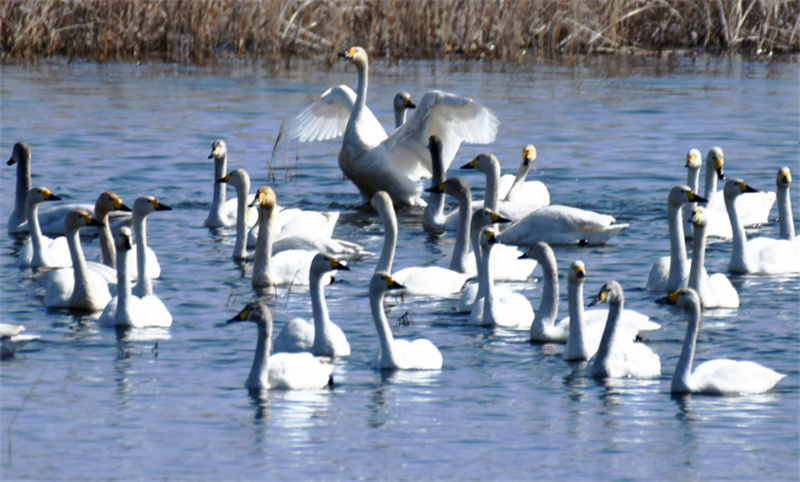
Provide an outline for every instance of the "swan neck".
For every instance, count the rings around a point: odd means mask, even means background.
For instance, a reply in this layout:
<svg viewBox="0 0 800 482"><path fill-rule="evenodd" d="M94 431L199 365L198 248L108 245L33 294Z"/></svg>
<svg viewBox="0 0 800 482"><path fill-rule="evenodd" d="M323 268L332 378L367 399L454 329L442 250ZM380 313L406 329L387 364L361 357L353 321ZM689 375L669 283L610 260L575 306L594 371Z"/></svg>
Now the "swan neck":
<svg viewBox="0 0 800 482"><path fill-rule="evenodd" d="M614 341L615 333L619 318L623 308L623 300L614 300L609 302L609 308L606 323L596 355L595 360L595 366L604 366L607 361L612 350L612 345Z"/></svg>
<svg viewBox="0 0 800 482"><path fill-rule="evenodd" d="M384 240L381 253L375 268L375 272L382 271L391 272L395 252L398 233L398 229L396 216L394 210L391 206L381 206L379 212L384 224Z"/></svg>
<svg viewBox="0 0 800 482"><path fill-rule="evenodd" d="M483 270L482 255L480 247L480 230L471 229L470 235L478 278L478 291L476 295L476 301L486 296L486 285L485 281L482 281L482 274Z"/></svg>
<svg viewBox="0 0 800 482"><path fill-rule="evenodd" d="M368 65L366 61L363 63L358 63L356 64L358 75L358 81L356 94L357 94L353 109L353 115L361 111L365 105L367 93L368 79ZM351 117L356 117L355 115Z"/></svg>
<svg viewBox="0 0 800 482"><path fill-rule="evenodd" d="M395 124L395 128L399 128L401 126L406 122L407 110L404 108L395 108L394 112Z"/></svg>
<svg viewBox="0 0 800 482"><path fill-rule="evenodd" d="M585 328L583 294L583 283L571 281L568 284L568 301L569 323L569 332L567 346L567 350L568 358L587 358L587 350L585 346L583 334Z"/></svg>
<svg viewBox="0 0 800 482"><path fill-rule="evenodd" d="M704 268L704 263L706 247L706 226L695 225L692 242L692 256L688 284L688 286L694 289L700 293L699 285L701 281Z"/></svg>
<svg viewBox="0 0 800 482"><path fill-rule="evenodd" d="M74 281L73 296L77 293L86 292L87 280L87 267L85 258L79 238L79 232L77 229L67 232L65 236L67 240L73 267Z"/></svg>
<svg viewBox="0 0 800 482"><path fill-rule="evenodd" d="M714 163L709 161L706 164L705 182L704 191L704 197L709 201L717 189L717 174L715 170Z"/></svg>
<svg viewBox="0 0 800 482"><path fill-rule="evenodd" d="M37 257L40 257L43 250L43 238L38 218L38 203L36 204L30 204L26 207L26 211L29 224L29 229L34 255L34 261Z"/></svg>
<svg viewBox="0 0 800 482"><path fill-rule="evenodd" d="M116 249L109 224L109 214L107 212L99 221L103 223L103 225L97 227L101 252L101 259L103 264L112 268L116 268Z"/></svg>
<svg viewBox="0 0 800 482"><path fill-rule="evenodd" d="M270 354L269 340L271 337L271 333L268 333L267 327L265 323L257 323L258 335L255 353L252 366L246 383L246 387L256 389L265 388L269 388L268 373L268 361Z"/></svg>
<svg viewBox="0 0 800 482"><path fill-rule="evenodd" d="M690 379L700 322L701 309L698 303L691 303L690 316L684 341L679 359L672 379L671 386L671 391L689 391L690 387Z"/></svg>
<svg viewBox="0 0 800 482"><path fill-rule="evenodd" d="M123 251L119 251L116 256L117 274L117 295L118 299L117 306L117 310L115 316L115 321L119 322L127 317L130 309L131 287L130 277L128 272L127 259L127 252Z"/></svg>
<svg viewBox="0 0 800 482"><path fill-rule="evenodd" d="M486 188L484 205L493 211L497 211L498 199L498 188L500 176L500 168L499 163L495 161L490 163L489 168L485 171L486 181Z"/></svg>
<svg viewBox="0 0 800 482"><path fill-rule="evenodd" d="M212 199L211 212L221 216L222 207L226 201L227 186L226 183L215 182L225 176L227 168L227 153L218 159L214 158L215 167L214 172L214 178L213 183L214 187L212 195Z"/></svg>
<svg viewBox="0 0 800 482"><path fill-rule="evenodd" d="M730 197L726 196L724 200L732 230L733 239L732 240L732 246L730 266L732 271L745 272L749 271L746 260L747 239L745 229L739 218L736 205L736 197Z"/></svg>
<svg viewBox="0 0 800 482"><path fill-rule="evenodd" d="M247 205L249 194L249 181L244 179L241 185L237 185L237 209L236 232L236 239L233 258L238 260L246 258L247 224L247 220L248 212Z"/></svg>
<svg viewBox="0 0 800 482"><path fill-rule="evenodd" d="M556 261L552 252L548 252L541 262L543 270L543 292L539 307L536 313L536 319L541 314L545 321L552 325L555 321L557 315L559 298L559 287Z"/></svg>
<svg viewBox="0 0 800 482"><path fill-rule="evenodd" d="M483 325L488 326L495 325L493 309L493 294L494 292L493 279L490 268L491 248L481 254L481 264L479 268L479 297L481 292L481 288L483 288L484 301L483 310Z"/></svg>
<svg viewBox="0 0 800 482"><path fill-rule="evenodd" d="M445 196L445 192L431 192L423 214L423 224L426 230L436 232L444 231L444 223L443 218L444 214ZM444 172L440 155L432 155L432 168L431 187L437 186L441 184L445 181Z"/></svg>
<svg viewBox="0 0 800 482"><path fill-rule="evenodd" d="M371 292L370 295L370 304L373 320L377 330L380 343L380 352L381 366L385 366L394 365L394 354L392 350L393 346L393 336L383 308L383 302L385 295Z"/></svg>
<svg viewBox="0 0 800 482"><path fill-rule="evenodd" d="M792 210L791 212L790 189L782 186L777 189L777 195L778 209L780 228L780 239L794 240L795 236L795 231Z"/></svg>
<svg viewBox="0 0 800 482"><path fill-rule="evenodd" d="M459 207L457 231L450 265L450 269L462 273L466 273L466 267L468 255L470 227L472 216L472 204L471 197L462 191L458 196Z"/></svg>
<svg viewBox="0 0 800 482"><path fill-rule="evenodd" d="M528 163L522 162L519 167L514 180L505 197L505 201L512 201L518 194L525 182L532 163Z"/></svg>
<svg viewBox="0 0 800 482"><path fill-rule="evenodd" d="M683 225L682 214L680 207L668 205L668 218L670 238L670 268L668 280L668 290L674 290L680 288L688 274L688 266Z"/></svg>
<svg viewBox="0 0 800 482"><path fill-rule="evenodd" d="M26 208L26 201L27 195L31 187L30 161L27 155L22 157L24 158L17 162L16 183L16 191L15 204L12 216L21 218L20 222L24 221L27 214L29 220L31 219Z"/></svg>
<svg viewBox="0 0 800 482"><path fill-rule="evenodd" d="M259 211L259 229L256 242L253 264L253 272L252 279L254 284L261 284L272 285L272 279L270 266L272 257L272 228L274 212L274 208L261 208Z"/></svg>
<svg viewBox="0 0 800 482"><path fill-rule="evenodd" d="M326 348L330 323L329 313L327 308L323 285L323 280L319 273L314 273L310 282L310 290L314 328L314 336L312 352L316 354L321 354Z"/></svg>
<svg viewBox="0 0 800 482"><path fill-rule="evenodd" d="M137 264L137 272L138 278L135 290L137 296L142 297L153 294L152 285L152 281L148 276L146 267L147 257L146 220L146 216L137 215L133 215L133 230L136 240L137 254L136 252Z"/></svg>

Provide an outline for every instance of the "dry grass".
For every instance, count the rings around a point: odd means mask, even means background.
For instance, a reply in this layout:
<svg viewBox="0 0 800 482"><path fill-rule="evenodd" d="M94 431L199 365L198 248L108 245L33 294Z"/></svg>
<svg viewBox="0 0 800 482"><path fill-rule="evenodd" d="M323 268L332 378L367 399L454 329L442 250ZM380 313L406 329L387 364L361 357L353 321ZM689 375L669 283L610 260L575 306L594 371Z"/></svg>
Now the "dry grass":
<svg viewBox="0 0 800 482"><path fill-rule="evenodd" d="M650 54L666 49L699 49L716 53L796 53L800 51L800 1L790 0L551 0L223 0L0 0L2 59L60 56L106 60L154 59L201 64L231 57L286 62L295 57L334 60L334 53L352 44L364 45L373 56L388 58L432 58L451 56L521 61L525 58L597 53Z"/></svg>

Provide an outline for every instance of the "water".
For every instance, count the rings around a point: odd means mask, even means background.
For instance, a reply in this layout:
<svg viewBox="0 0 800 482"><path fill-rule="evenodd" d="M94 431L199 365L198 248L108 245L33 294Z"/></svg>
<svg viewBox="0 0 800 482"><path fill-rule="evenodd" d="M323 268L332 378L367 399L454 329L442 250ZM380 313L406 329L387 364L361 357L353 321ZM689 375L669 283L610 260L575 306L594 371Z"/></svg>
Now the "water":
<svg viewBox="0 0 800 482"><path fill-rule="evenodd" d="M292 117L330 85L356 82L353 69L339 65L327 73L310 67L272 77L256 67L194 68L177 66L64 63L3 67L1 148L9 155L14 141L25 140L32 145L34 185L45 185L71 201L93 202L102 190L113 189L130 205L137 196L150 193L176 209L148 216L149 242L159 255L163 274L154 289L174 315L174 327L152 339L99 327L89 318L44 309L36 285L15 265L18 246L11 237L0 237L0 291L3 321L23 324L43 338L0 365L2 478L299 478L387 478L391 479L490 478L794 478L798 476L800 385L799 278L733 276L742 303L738 310L712 313L703 322L697 357L752 359L788 375L770 394L747 397L669 396L669 384L686 327L683 313L657 305L643 287L651 262L667 252L665 199L668 188L685 180L684 159L689 147L724 146L727 171L760 189L773 190L777 168L788 164L800 173L798 64L702 59L598 59L569 66L543 65L514 70L428 63L379 66L372 71L369 103L386 126L391 123L391 98L400 88L416 94L433 87L472 96L494 109L501 122L501 134L491 148L501 159L504 172L515 172L523 144L536 143L539 155L533 175L548 184L554 201L609 213L632 225L602 248L556 247L562 286L561 314L566 315L564 270L574 258L587 263L586 296L593 296L605 280L616 279L626 288L627 306L647 313L665 327L648 343L662 358L663 374L659 379L595 382L582 366L564 363L559 345L529 345L525 332L497 332L466 325L463 316L451 314L451 304L407 297L390 302L389 315L396 337L429 337L444 354L444 369L430 373L381 373L370 366L378 346L365 292L375 257L353 265L326 292L333 319L346 331L354 353L335 367L335 389L309 392L270 392L266 398L251 397L242 387L251 361L256 329L251 325L219 326L255 296L247 270L232 262L233 232L213 233L202 226L210 201L213 167L207 156L216 137L228 141L230 167L245 167L253 178L253 189L266 182L272 148L282 120ZM282 204L342 211L335 234L379 253L383 230L375 214L360 207L356 189L342 178L336 163L337 143L316 143L280 150L272 164L272 183ZM425 236L419 212L401 212L396 268L445 261L454 239ZM311 316L306 292L295 288L272 299L278 328L293 315ZM708 248L707 265L711 273L725 270L730 243L715 243ZM2 222L10 212L15 169L6 167L2 188ZM484 187L478 172L453 170L449 174L465 176L479 199ZM486 147L464 145L452 165L460 166ZM536 308L540 289L534 281L524 288ZM99 257L96 239L85 246L88 258ZM401 327L398 318L407 312L412 324ZM774 222L760 232L777 236Z"/></svg>

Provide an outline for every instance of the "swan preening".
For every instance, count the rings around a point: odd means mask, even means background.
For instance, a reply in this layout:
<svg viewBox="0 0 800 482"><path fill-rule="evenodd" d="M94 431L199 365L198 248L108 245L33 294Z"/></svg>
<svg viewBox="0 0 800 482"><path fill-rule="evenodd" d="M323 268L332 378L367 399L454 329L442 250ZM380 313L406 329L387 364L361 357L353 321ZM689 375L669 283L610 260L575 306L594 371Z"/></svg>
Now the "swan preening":
<svg viewBox="0 0 800 482"><path fill-rule="evenodd" d="M226 323L234 323L246 321L254 322L257 327L257 339L254 359L245 387L251 390L278 389L313 389L326 387L332 384L332 365L322 363L310 353L306 352L298 353L280 353L270 356L273 322L272 317L266 305L261 302L251 302Z"/></svg>
<svg viewBox="0 0 800 482"><path fill-rule="evenodd" d="M3 359L13 357L16 351L24 346L30 341L40 338L40 335L26 334L20 334L25 330L25 326L4 323L0 323L0 358Z"/></svg>
<svg viewBox="0 0 800 482"><path fill-rule="evenodd" d="M704 266L706 243L706 209L697 205L692 211L690 221L693 226L692 257L689 276L687 284L697 292L704 308L737 308L739 304L738 294L732 284L724 274L720 273L708 275Z"/></svg>
<svg viewBox="0 0 800 482"><path fill-rule="evenodd" d="M786 376L752 361L737 361L726 359L717 359L704 362L692 369L701 317L701 301L696 291L690 288L683 288L667 296L669 302L681 305L689 309L689 320L681 354L671 381L671 392L676 393L737 394L755 394L767 391Z"/></svg>

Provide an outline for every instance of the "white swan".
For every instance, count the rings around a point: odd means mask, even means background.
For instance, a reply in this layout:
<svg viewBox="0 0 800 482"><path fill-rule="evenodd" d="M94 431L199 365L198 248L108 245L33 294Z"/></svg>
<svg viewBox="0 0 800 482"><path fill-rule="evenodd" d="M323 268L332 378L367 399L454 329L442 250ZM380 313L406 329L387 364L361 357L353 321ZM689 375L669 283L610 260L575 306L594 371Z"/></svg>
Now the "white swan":
<svg viewBox="0 0 800 482"><path fill-rule="evenodd" d="M343 331L334 323L330 319L325 299L322 275L335 270L350 270L347 266L327 254L319 253L313 257L309 272L309 280L313 318L313 324L301 318L294 318L285 325L273 342L273 351L278 352L300 352L307 351L316 356L335 357L349 356L351 352L350 346Z"/></svg>
<svg viewBox="0 0 800 482"><path fill-rule="evenodd" d="M91 217L87 211L81 210L73 210L68 213L64 221L67 241L69 245L72 263L72 269L61 269L50 272L45 284L44 305L49 308L70 308L94 312L102 310L109 301L111 297L106 279L95 271L88 268L81 246L79 236L79 229L88 226L96 226L100 224Z"/></svg>
<svg viewBox="0 0 800 482"><path fill-rule="evenodd" d="M619 378L623 377L644 378L651 378L660 376L661 366L659 357L644 343L633 341L624 333L617 333L621 311L624 306L624 294L621 286L615 281L608 281L601 289L590 306L607 301L609 305L608 316L600 343L591 368L592 376L598 378Z"/></svg>
<svg viewBox="0 0 800 482"><path fill-rule="evenodd" d="M412 109L416 108L416 104L413 101L409 93L405 92L398 92L393 99L393 107L395 123L395 128L398 128L406 122L407 118L408 109ZM352 111L352 106L351 104L348 114ZM353 97L353 102L355 102L355 94Z"/></svg>
<svg viewBox="0 0 800 482"><path fill-rule="evenodd" d="M469 162L460 167L464 169L475 169L485 174L486 185L484 201L475 202L476 208L486 207L513 221L519 220L544 205L538 202L542 200L540 195L528 202L512 202L507 200L499 201L505 193L501 193L500 187L501 179L501 169L499 161L493 153L482 153L475 157ZM549 191L546 197L549 205ZM514 182L510 179L509 184ZM525 167L523 163L521 169Z"/></svg>
<svg viewBox="0 0 800 482"><path fill-rule="evenodd" d="M541 267L543 274L542 293L540 303L530 328L530 341L535 342L565 342L567 338L569 318L556 325L556 317L558 312L559 288L556 259L552 249L547 243L537 242L534 246L528 249L523 255L523 257L536 259Z"/></svg>
<svg viewBox="0 0 800 482"><path fill-rule="evenodd" d="M791 210L790 192L791 178L791 172L789 168L785 166L778 170L776 179L778 207L778 213L780 228L780 239L789 240L796 240L793 214Z"/></svg>
<svg viewBox="0 0 800 482"><path fill-rule="evenodd" d="M136 296L131 293L131 274L129 270L129 258L127 254L133 247L131 230L126 226L120 226L116 241L117 275L117 293L105 307L97 323L114 326L141 327L168 327L172 325L172 316L161 300L153 294L142 297Z"/></svg>
<svg viewBox="0 0 800 482"><path fill-rule="evenodd" d="M30 232L30 236L25 242L20 250L18 265L23 266L52 268L69 267L72 263L66 237L50 238L42 234L39 223L38 207L41 202L61 200L59 196L54 195L49 189L42 187L34 187L29 190L25 201L27 217L30 221L28 225Z"/></svg>
<svg viewBox="0 0 800 482"><path fill-rule="evenodd" d="M751 361L737 361L726 359L714 359L702 363L692 370L701 316L701 303L697 294L692 288L684 288L669 295L670 301L688 307L690 311L689 320L681 354L671 381L671 393L698 393L722 395L729 394L741 395L763 393L773 388L785 375Z"/></svg>
<svg viewBox="0 0 800 482"><path fill-rule="evenodd" d="M40 335L25 334L20 333L25 330L25 326L2 323L0 323L0 358L3 359L13 357L16 351L24 346L30 341L41 338Z"/></svg>
<svg viewBox="0 0 800 482"><path fill-rule="evenodd" d="M661 258L652 265L645 288L651 291L670 292L686 285L689 273L688 261L686 253L681 207L688 202L706 202L706 199L695 194L687 185L677 185L670 190L667 199L667 216L669 229L670 249L670 255Z"/></svg>
<svg viewBox="0 0 800 482"><path fill-rule="evenodd" d="M209 213L204 222L204 226L211 228L224 227L231 227L236 224L237 218L238 199L226 199L226 186L217 181L227 174L227 146L224 140L215 140L212 145L212 150L208 157L210 159L214 158L214 184L212 201ZM248 208L249 213L247 217L247 229L251 228L255 225L257 218L256 208ZM247 194L244 199L246 205L252 202L252 198Z"/></svg>
<svg viewBox="0 0 800 482"><path fill-rule="evenodd" d="M512 245L527 247L539 241L543 241L553 245L598 245L605 244L612 237L630 225L623 223L617 223L614 217L574 207L559 205L549 205L537 209L511 225L498 235L499 242Z"/></svg>
<svg viewBox="0 0 800 482"><path fill-rule="evenodd" d="M737 197L746 192L758 192L739 178L732 178L727 181L724 187L725 201L731 225L733 229L733 241L730 262L728 268L730 272L737 273L777 274L800 273L800 239L790 240L759 237L748 241L743 225L738 215Z"/></svg>
<svg viewBox="0 0 800 482"><path fill-rule="evenodd" d="M94 218L103 225L97 227L101 252L101 263L110 267L116 269L116 253L115 244L111 231L109 214L113 211L132 212L131 208L125 205L120 197L112 191L104 191L98 198L95 204L94 213Z"/></svg>
<svg viewBox="0 0 800 482"><path fill-rule="evenodd" d="M706 244L706 236L705 232L706 224L705 209L697 205L692 212L691 219L694 229L692 245L692 257L687 286L698 292L704 308L737 308L739 304L738 294L728 278L722 272L708 275L704 267Z"/></svg>
<svg viewBox="0 0 800 482"><path fill-rule="evenodd" d="M422 338L411 341L394 338L384 312L383 301L388 290L404 288L398 283L385 271L379 271L372 275L369 288L369 298L372 315L380 342L380 348L377 359L377 366L381 369L441 369L443 362L442 355L436 346L427 339Z"/></svg>
<svg viewBox="0 0 800 482"><path fill-rule="evenodd" d="M356 99L344 132L343 144L338 159L340 167L345 175L358 187L363 199L368 200L377 191L386 190L395 204L424 206L424 201L420 197L420 180L431 176L432 168L426 145L431 134L438 136L442 142L442 156L445 172L461 143L490 143L496 137L498 120L488 109L468 98L437 91L428 91L417 104L414 114L388 137L381 139L365 131L375 125L365 107L368 79L368 59L366 51L360 47L353 47L339 55L355 63L358 71L358 84Z"/></svg>
<svg viewBox="0 0 800 482"><path fill-rule="evenodd" d="M702 155L698 149L692 148L687 153L685 165L687 169L687 180L686 184L693 193L699 193L700 169L702 165ZM692 236L692 229L690 220L693 208L697 205L696 202L689 202L683 206L684 233L687 239Z"/></svg>
<svg viewBox="0 0 800 482"><path fill-rule="evenodd" d="M536 150L534 144L527 144L522 151L522 160L520 166L516 175L502 175L499 181L498 194L503 201L525 204L532 204L542 206L550 204L550 197L549 190L543 182L537 180L531 181L526 181L527 175L537 156Z"/></svg>
<svg viewBox="0 0 800 482"><path fill-rule="evenodd" d="M234 323L248 321L256 323L258 334L254 359L245 387L251 390L278 389L313 389L322 388L332 385L332 365L322 363L310 353L280 353L270 356L270 345L273 327L272 317L266 305L260 302L251 302L226 323Z"/></svg>
<svg viewBox="0 0 800 482"><path fill-rule="evenodd" d="M132 219L133 232L135 239L135 245L127 254L129 266L135 258L137 269L137 283L133 290L135 296L143 297L153 294L152 285L152 279L160 277L161 269L154 251L147 245L146 222L146 216L151 213L157 211L171 210L172 208L160 202L152 196L141 196L134 201Z"/></svg>

